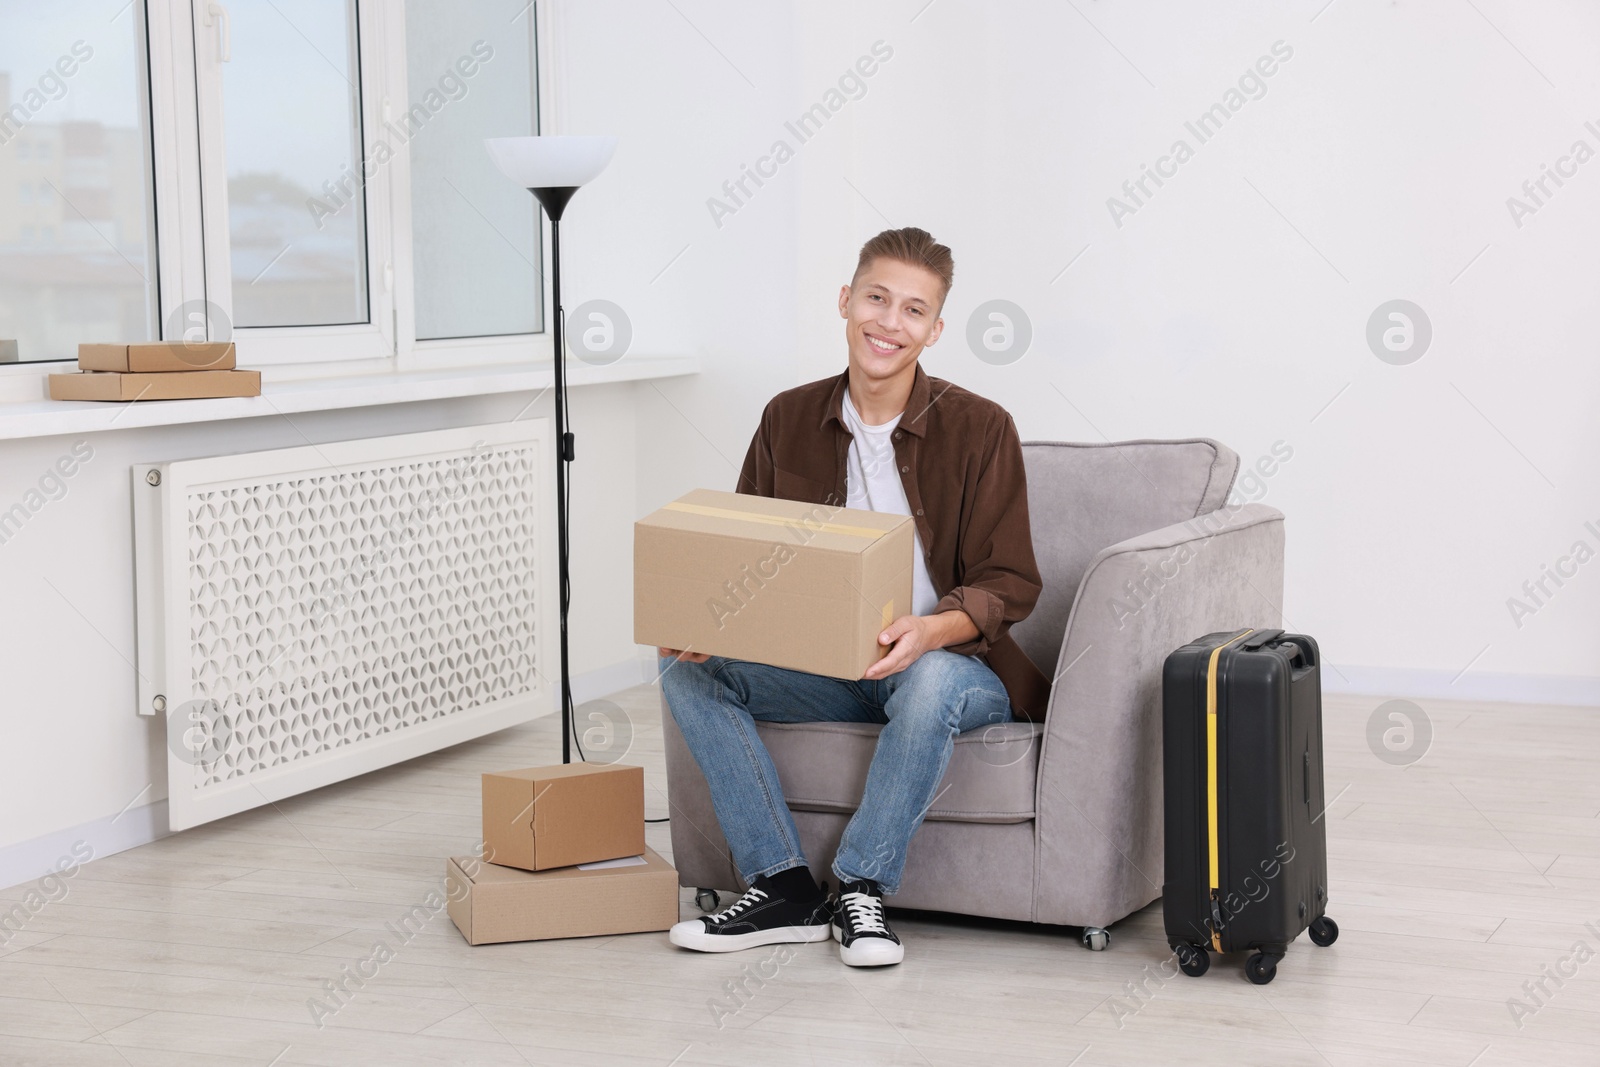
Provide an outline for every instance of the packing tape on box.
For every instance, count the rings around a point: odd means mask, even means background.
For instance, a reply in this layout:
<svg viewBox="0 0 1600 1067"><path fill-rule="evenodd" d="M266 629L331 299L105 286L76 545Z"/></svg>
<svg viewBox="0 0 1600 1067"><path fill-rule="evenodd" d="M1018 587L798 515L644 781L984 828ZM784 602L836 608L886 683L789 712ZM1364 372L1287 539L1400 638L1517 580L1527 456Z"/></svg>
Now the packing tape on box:
<svg viewBox="0 0 1600 1067"><path fill-rule="evenodd" d="M801 526L807 529L856 536L862 536L876 539L890 531L852 525L833 523L809 523L802 520L746 512L733 509L685 503L681 501L675 501L664 505L664 509L698 514L713 517L740 520L789 527Z"/></svg>

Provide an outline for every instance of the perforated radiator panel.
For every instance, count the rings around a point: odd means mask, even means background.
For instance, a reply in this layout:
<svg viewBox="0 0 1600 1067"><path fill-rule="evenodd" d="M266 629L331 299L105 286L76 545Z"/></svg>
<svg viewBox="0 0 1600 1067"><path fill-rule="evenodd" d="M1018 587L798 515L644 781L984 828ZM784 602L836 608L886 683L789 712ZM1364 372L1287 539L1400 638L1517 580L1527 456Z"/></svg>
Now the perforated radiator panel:
<svg viewBox="0 0 1600 1067"><path fill-rule="evenodd" d="M142 712L166 718L170 819L176 830L368 771L529 719L547 703L543 653L546 574L544 421L538 420L169 463L134 470Z"/></svg>

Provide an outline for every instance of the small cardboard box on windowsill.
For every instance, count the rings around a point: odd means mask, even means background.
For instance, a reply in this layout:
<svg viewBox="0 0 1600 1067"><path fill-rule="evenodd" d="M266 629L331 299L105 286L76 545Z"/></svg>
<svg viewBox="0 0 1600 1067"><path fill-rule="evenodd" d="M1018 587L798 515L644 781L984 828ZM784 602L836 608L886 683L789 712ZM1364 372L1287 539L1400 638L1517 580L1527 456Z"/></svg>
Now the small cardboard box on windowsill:
<svg viewBox="0 0 1600 1067"><path fill-rule="evenodd" d="M634 524L634 636L637 643L730 657L838 678L857 679L886 652L876 637L893 619L910 612L915 529L911 517L701 489L686 494Z"/></svg>
<svg viewBox="0 0 1600 1067"><path fill-rule="evenodd" d="M156 341L128 343L80 343L78 350L78 366L80 370L113 372L162 373L233 370L236 366L236 346L231 342Z"/></svg>
<svg viewBox="0 0 1600 1067"><path fill-rule="evenodd" d="M482 774L482 831L485 858L495 864L537 871L640 855L645 852L643 768L637 766L583 762Z"/></svg>
<svg viewBox="0 0 1600 1067"><path fill-rule="evenodd" d="M192 371L136 372L89 371L49 375L49 396L53 400L104 401L120 402L237 397L253 397L261 395L261 376L258 370Z"/></svg>
<svg viewBox="0 0 1600 1067"><path fill-rule="evenodd" d="M54 400L131 402L136 401L260 396L261 372L236 369L236 348L232 342L159 341L128 343L80 343L77 362L80 372L49 375L49 396Z"/></svg>

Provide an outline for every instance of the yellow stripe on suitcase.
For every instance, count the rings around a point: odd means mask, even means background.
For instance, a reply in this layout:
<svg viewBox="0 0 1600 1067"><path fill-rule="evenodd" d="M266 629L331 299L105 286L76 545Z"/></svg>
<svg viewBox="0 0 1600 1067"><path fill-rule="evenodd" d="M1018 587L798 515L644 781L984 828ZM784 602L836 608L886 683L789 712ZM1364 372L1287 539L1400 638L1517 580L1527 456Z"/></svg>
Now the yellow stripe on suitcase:
<svg viewBox="0 0 1600 1067"><path fill-rule="evenodd" d="M1254 629L1247 629L1213 649L1208 662L1206 706L1207 726L1207 811L1209 850L1209 884L1212 891L1220 889L1218 772L1217 748L1217 668L1221 650L1252 633ZM1222 952L1220 929L1213 923L1212 938L1214 951Z"/></svg>

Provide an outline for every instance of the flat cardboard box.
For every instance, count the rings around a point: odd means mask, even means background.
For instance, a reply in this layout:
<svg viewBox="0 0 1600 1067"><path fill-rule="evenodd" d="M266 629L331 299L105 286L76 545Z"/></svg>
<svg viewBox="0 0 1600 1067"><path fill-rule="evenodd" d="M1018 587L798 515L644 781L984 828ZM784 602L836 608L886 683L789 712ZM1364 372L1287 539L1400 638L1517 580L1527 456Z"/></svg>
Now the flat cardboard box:
<svg viewBox="0 0 1600 1067"><path fill-rule="evenodd" d="M446 864L447 910L452 920L471 945L528 940L607 935L666 930L679 920L679 876L672 866L646 846L639 851L645 863L588 870L575 866L535 873L485 862L475 857L451 857Z"/></svg>
<svg viewBox="0 0 1600 1067"><path fill-rule="evenodd" d="M161 341L120 344L84 343L78 346L78 367L83 370L130 372L181 372L203 370L230 370L236 368L236 351L233 342L201 342Z"/></svg>
<svg viewBox="0 0 1600 1067"><path fill-rule="evenodd" d="M645 850L643 768L637 766L583 762L482 774L482 832L486 858L494 863L536 871L641 854Z"/></svg>
<svg viewBox="0 0 1600 1067"><path fill-rule="evenodd" d="M50 399L57 400L124 401L260 396L261 372L248 370L192 371L182 372L127 373L94 371L49 375Z"/></svg>
<svg viewBox="0 0 1600 1067"><path fill-rule="evenodd" d="M914 526L910 517L770 498L699 489L636 522L634 544L634 636L636 643L718 655L845 679L857 679L886 652L876 637L890 621L911 611Z"/></svg>

